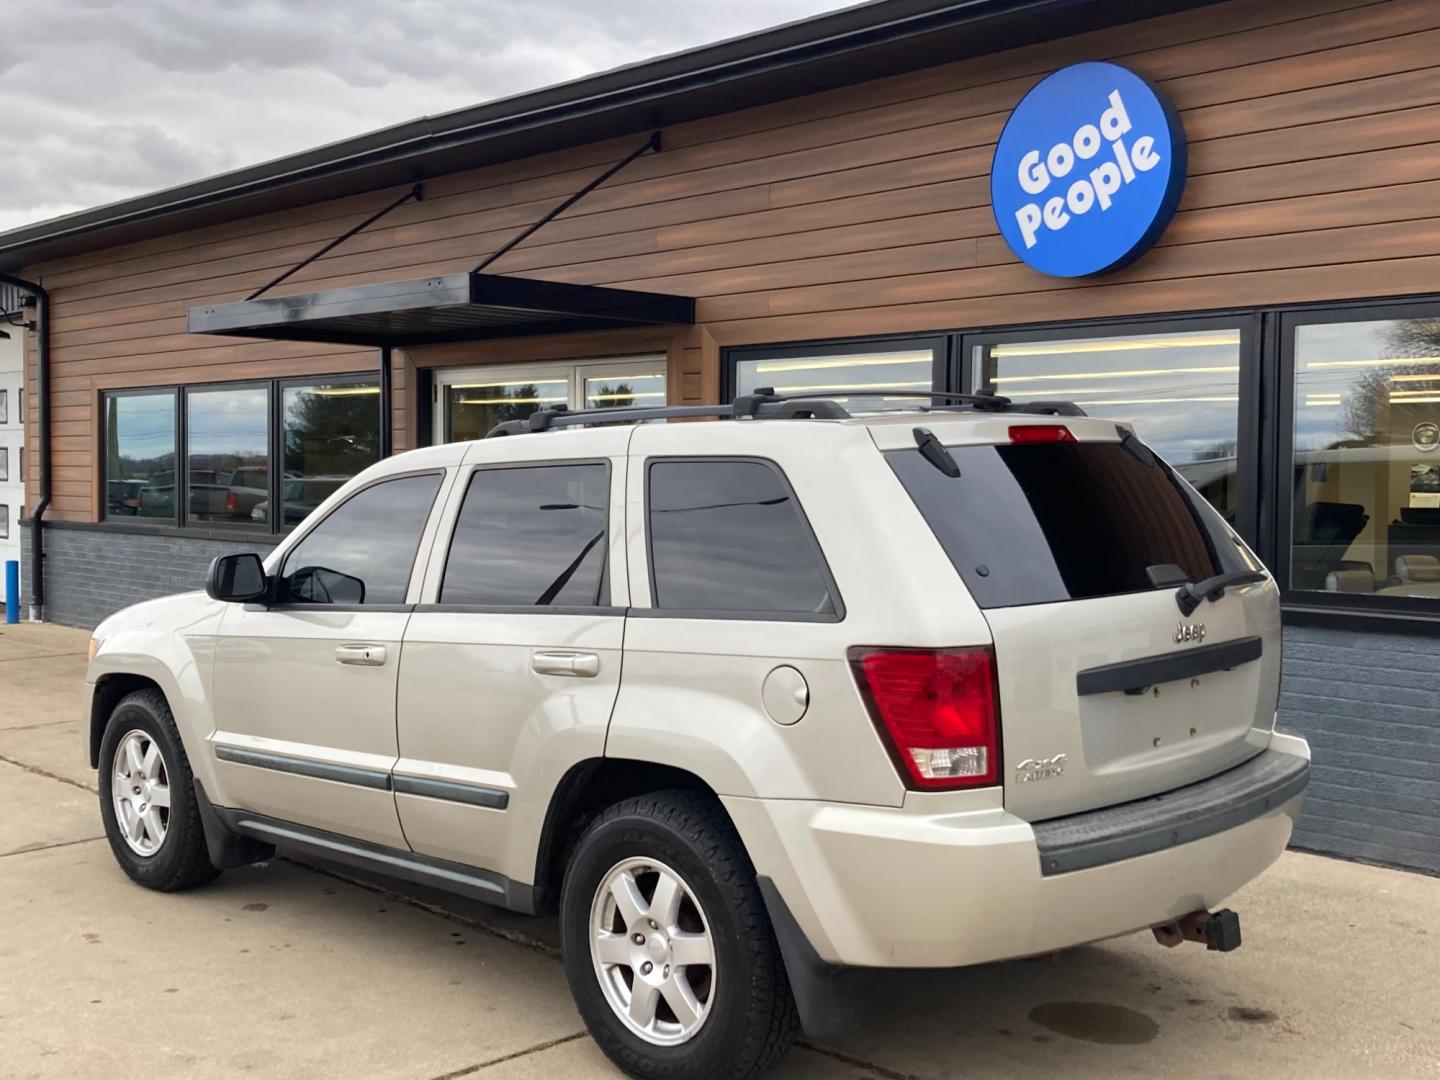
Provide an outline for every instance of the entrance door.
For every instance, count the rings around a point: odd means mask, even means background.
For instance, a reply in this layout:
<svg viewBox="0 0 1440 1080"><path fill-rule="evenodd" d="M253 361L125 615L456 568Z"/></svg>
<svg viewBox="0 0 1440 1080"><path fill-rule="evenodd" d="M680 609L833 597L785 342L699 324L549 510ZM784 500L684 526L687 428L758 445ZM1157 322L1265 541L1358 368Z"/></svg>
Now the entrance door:
<svg viewBox="0 0 1440 1080"><path fill-rule="evenodd" d="M436 371L435 443L463 441L483 438L494 426L505 421L523 419L540 409L564 406L577 410L666 404L666 357L656 356L558 364L530 364L519 366L496 366Z"/></svg>

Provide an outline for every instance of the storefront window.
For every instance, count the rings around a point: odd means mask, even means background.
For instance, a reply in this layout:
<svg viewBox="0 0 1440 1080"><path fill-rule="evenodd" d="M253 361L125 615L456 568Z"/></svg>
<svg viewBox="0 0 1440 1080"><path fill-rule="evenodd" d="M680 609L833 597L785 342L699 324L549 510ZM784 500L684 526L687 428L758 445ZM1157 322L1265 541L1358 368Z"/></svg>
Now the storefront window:
<svg viewBox="0 0 1440 1080"><path fill-rule="evenodd" d="M1091 415L1130 422L1138 434L1234 525L1240 505L1237 461L1241 335L1238 329L1221 328L1203 331L1032 341L1009 341L974 346L976 385L1020 402L1054 399L1074 402Z"/></svg>
<svg viewBox="0 0 1440 1080"><path fill-rule="evenodd" d="M916 398L876 396L845 397L840 391L865 388L924 391L932 389L937 350L944 347L931 340L916 342L870 343L837 350L776 349L737 357L735 365L735 386L737 394L748 394L765 387L781 395L824 394L857 411L914 408Z"/></svg>
<svg viewBox="0 0 1440 1080"><path fill-rule="evenodd" d="M105 518L110 519L144 518L173 521L176 513L176 411L174 390L107 395L104 399L105 463Z"/></svg>
<svg viewBox="0 0 1440 1080"><path fill-rule="evenodd" d="M454 442L484 438L497 424L523 419L542 409L562 407L574 410L658 406L667 404L666 361L664 356L499 368L437 372L444 407L437 421L436 441Z"/></svg>
<svg viewBox="0 0 1440 1080"><path fill-rule="evenodd" d="M186 393L187 520L194 523L264 524L269 522L269 389L265 385L238 388L191 390Z"/></svg>
<svg viewBox="0 0 1440 1080"><path fill-rule="evenodd" d="M346 481L380 458L380 389L373 377L349 375L324 378L303 384L279 379L250 384L106 392L102 398L102 435L105 469L105 519L160 525L194 524L281 532L293 527ZM184 431L177 424L177 395L183 395ZM279 423L272 422L271 411L278 406ZM278 498L284 513L271 512ZM177 487L187 492L183 500L177 497Z"/></svg>
<svg viewBox="0 0 1440 1080"><path fill-rule="evenodd" d="M580 408L591 409L662 406L666 404L666 386L664 365L661 361L652 369L622 367L611 371L602 367L582 370L580 374L581 388Z"/></svg>
<svg viewBox="0 0 1440 1080"><path fill-rule="evenodd" d="M1293 532L1290 556L1292 589L1408 598L1440 596L1440 318L1302 324L1294 328Z"/></svg>
<svg viewBox="0 0 1440 1080"><path fill-rule="evenodd" d="M446 424L445 441L464 441L482 438L497 424L512 420L522 420L542 408L569 404L569 378L520 378L507 381L467 381L449 384L446 388Z"/></svg>
<svg viewBox="0 0 1440 1080"><path fill-rule="evenodd" d="M346 481L379 459L379 388L376 382L286 386L282 392L283 464L281 490L283 509L282 529L298 524ZM268 515L268 506L261 513L261 521Z"/></svg>

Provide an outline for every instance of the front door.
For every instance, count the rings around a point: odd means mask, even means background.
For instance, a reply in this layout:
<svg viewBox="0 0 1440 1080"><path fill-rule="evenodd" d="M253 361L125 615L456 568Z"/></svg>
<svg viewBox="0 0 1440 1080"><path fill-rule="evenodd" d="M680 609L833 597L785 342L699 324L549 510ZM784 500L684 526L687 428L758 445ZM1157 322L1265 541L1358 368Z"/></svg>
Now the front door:
<svg viewBox="0 0 1440 1080"><path fill-rule="evenodd" d="M396 760L395 693L403 638L416 559L446 477L442 470L431 470L383 480L361 489L325 516L288 552L278 570L277 601L272 606L232 605L225 611L216 643L213 698L216 703L216 731L212 737L219 787L214 801L279 819L394 847L405 847L390 788L390 772Z"/></svg>
<svg viewBox="0 0 1440 1080"><path fill-rule="evenodd" d="M618 690L628 584L625 578L621 518L626 460L631 427L604 427L529 438L492 440L469 449L430 561L422 598L406 629L398 692L399 759L394 776L397 808L407 837L415 852L493 870L521 883L532 881L536 848L552 791L575 763L603 756L607 723Z"/></svg>
<svg viewBox="0 0 1440 1080"><path fill-rule="evenodd" d="M662 355L558 364L529 364L522 367L497 366L437 371L435 383L435 443L481 439L495 426L503 421L523 419L541 409L562 406L572 409L593 409L666 404L666 357Z"/></svg>

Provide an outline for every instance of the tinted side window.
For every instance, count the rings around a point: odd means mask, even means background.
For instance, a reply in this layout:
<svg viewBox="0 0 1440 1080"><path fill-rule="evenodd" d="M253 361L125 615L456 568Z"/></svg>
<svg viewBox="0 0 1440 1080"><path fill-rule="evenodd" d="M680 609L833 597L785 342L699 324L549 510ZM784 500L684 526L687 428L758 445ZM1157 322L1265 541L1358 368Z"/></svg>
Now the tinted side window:
<svg viewBox="0 0 1440 1080"><path fill-rule="evenodd" d="M651 566L656 608L694 611L834 615L837 609L817 544L789 487L774 466L756 460L659 460L649 464L647 500Z"/></svg>
<svg viewBox="0 0 1440 1080"><path fill-rule="evenodd" d="M492 606L607 606L609 601L606 567L609 469L599 463L484 469L472 475L456 525L439 598L445 604Z"/></svg>
<svg viewBox="0 0 1440 1080"><path fill-rule="evenodd" d="M294 548L286 558L280 592L282 602L328 604L403 604L420 538L441 480L440 474L426 474L385 481L359 491L331 513Z"/></svg>

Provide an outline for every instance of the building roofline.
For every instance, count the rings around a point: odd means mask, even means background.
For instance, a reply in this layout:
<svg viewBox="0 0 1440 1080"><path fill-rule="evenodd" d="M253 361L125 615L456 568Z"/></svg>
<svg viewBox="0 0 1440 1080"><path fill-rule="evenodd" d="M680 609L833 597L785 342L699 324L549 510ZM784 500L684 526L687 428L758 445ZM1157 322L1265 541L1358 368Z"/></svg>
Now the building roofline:
<svg viewBox="0 0 1440 1080"><path fill-rule="evenodd" d="M399 184L671 124L860 81L1207 4L1216 0L875 0L852 7L435 116L427 116L229 172L0 233L0 271L174 231Z"/></svg>

